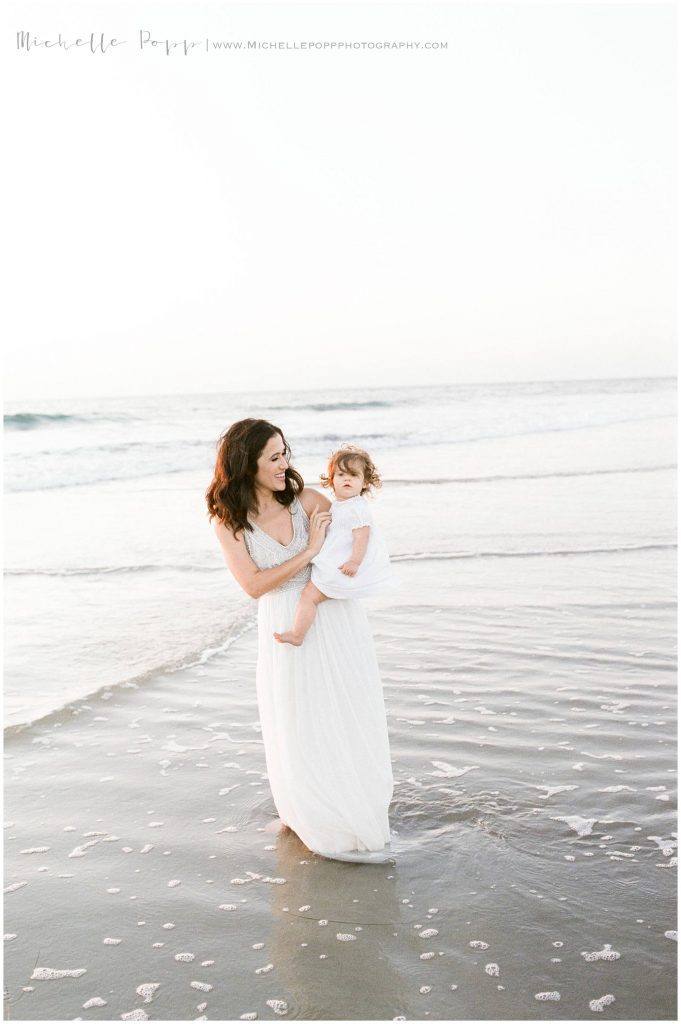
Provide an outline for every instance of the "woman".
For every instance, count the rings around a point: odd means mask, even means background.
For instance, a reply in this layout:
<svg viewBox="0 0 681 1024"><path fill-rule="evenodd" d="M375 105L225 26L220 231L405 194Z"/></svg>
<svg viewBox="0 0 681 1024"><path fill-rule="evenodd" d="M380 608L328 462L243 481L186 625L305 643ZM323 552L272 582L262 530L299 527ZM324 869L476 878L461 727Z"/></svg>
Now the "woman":
<svg viewBox="0 0 681 1024"><path fill-rule="evenodd" d="M390 859L388 813L393 783L382 689L372 639L362 607L353 599L322 603L315 623L302 647L278 644L272 634L283 631L291 621L302 589L311 576L310 562L320 550L330 518L330 503L324 496L304 486L302 478L289 464L290 450L281 430L264 420L248 419L234 423L220 439L214 478L206 494L209 512L229 570L246 593L258 601L258 657L256 687L269 781L279 817L312 851L336 860L384 862Z"/></svg>

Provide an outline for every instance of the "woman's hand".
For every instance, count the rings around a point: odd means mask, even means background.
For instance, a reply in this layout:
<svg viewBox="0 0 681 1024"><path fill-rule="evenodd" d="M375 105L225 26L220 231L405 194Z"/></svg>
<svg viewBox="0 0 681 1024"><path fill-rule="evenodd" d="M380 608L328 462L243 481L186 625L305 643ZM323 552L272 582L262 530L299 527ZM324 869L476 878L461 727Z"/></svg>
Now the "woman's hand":
<svg viewBox="0 0 681 1024"><path fill-rule="evenodd" d="M307 550L313 558L320 551L324 541L327 528L331 520L331 514L327 511L321 511L318 504L310 516L310 526L308 546Z"/></svg>

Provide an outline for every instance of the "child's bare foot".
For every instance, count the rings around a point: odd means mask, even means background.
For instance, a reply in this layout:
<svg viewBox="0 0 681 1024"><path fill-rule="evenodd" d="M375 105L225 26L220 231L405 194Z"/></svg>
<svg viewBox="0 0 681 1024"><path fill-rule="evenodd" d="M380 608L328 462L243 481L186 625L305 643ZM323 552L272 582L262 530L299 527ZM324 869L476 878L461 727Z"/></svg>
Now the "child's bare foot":
<svg viewBox="0 0 681 1024"><path fill-rule="evenodd" d="M281 643L288 643L297 646L301 646L305 637L292 631L287 631L282 633L274 633L274 638Z"/></svg>

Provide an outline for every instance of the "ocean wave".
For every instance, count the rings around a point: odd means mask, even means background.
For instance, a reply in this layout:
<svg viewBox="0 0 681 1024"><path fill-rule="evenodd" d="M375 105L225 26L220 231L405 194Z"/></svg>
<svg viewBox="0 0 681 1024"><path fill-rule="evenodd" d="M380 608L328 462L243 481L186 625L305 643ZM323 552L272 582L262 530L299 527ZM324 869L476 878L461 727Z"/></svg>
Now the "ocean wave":
<svg viewBox="0 0 681 1024"><path fill-rule="evenodd" d="M498 558L548 557L620 553L659 550L676 550L677 545L673 543L659 543L657 544L646 544L603 547L550 549L538 550L504 550L460 552L423 552L396 554L391 556L392 562L429 561Z"/></svg>
<svg viewBox="0 0 681 1024"><path fill-rule="evenodd" d="M162 441L135 440L100 443L92 445L80 445L67 448L41 449L34 453L34 457L43 456L80 457L84 455L120 453L126 454L130 451L142 450L151 454L171 450L181 451L187 449L200 448L207 449L214 445L214 441L210 439L173 439ZM23 452L15 454L16 458L26 459L27 455Z"/></svg>
<svg viewBox="0 0 681 1024"><path fill-rule="evenodd" d="M545 557L620 553L659 550L676 550L676 543L653 543L647 544L577 548L463 551L417 552L397 553L390 555L393 562L462 560L467 559ZM3 575L7 577L38 577L71 578L75 577L162 572L166 571L194 574L224 572L224 564L206 565L171 563L151 563L136 565L50 568L46 569L5 569Z"/></svg>
<svg viewBox="0 0 681 1024"><path fill-rule="evenodd" d="M296 405L289 404L285 405L274 405L269 407L274 411L310 411L319 412L369 409L374 408L391 408L404 402L394 401L369 400L365 401L336 401L336 402L300 404Z"/></svg>
<svg viewBox="0 0 681 1024"><path fill-rule="evenodd" d="M88 479L72 480L66 479L49 482L40 479L28 478L8 483L6 478L5 489L7 493L22 493L40 490L44 491L88 487L95 485L129 481L137 481L154 477L162 477L193 473L201 466L193 462L190 466L184 465L169 467L140 467L137 472L126 470L116 473L109 472L98 475L94 473ZM207 474L211 471L207 469Z"/></svg>
<svg viewBox="0 0 681 1024"><path fill-rule="evenodd" d="M676 464L664 464L652 466L613 468L588 470L558 471L543 473L511 474L500 474L480 476L412 479L383 478L383 483L410 486L423 484L436 485L456 483L478 483L513 480L547 479L558 478L653 472L675 470Z"/></svg>
<svg viewBox="0 0 681 1024"><path fill-rule="evenodd" d="M317 443L321 442L338 444L349 443L354 443L354 440L359 440L363 442L372 441L382 441L387 440L398 445L400 444L400 437L394 434L378 433L359 433L355 435L349 435L346 431L342 434L323 434L315 433L307 435L303 434L298 435L298 447L310 441Z"/></svg>
<svg viewBox="0 0 681 1024"><path fill-rule="evenodd" d="M151 666L142 672L96 688L85 693L64 696L63 702L45 711L40 712L30 720L5 726L4 731L5 739L63 712L74 705L95 699L105 692L139 686L156 678L162 674L171 674L204 664L214 657L227 651L238 640L255 626L257 621L257 610L249 604L242 607L229 625L226 632L217 642L186 653L180 658Z"/></svg>
<svg viewBox="0 0 681 1024"><path fill-rule="evenodd" d="M86 415L78 414L52 413L20 412L19 413L5 414L3 420L5 428L12 430L28 430L46 426L65 425L69 423L100 422L128 422L131 417L121 416L105 416L101 414Z"/></svg>
<svg viewBox="0 0 681 1024"><path fill-rule="evenodd" d="M115 566L71 567L43 569L5 569L3 575L21 577L27 576L56 577L73 577L82 576L137 573L165 571L172 571L194 573L224 571L224 565L206 566L164 563L151 563L147 564Z"/></svg>

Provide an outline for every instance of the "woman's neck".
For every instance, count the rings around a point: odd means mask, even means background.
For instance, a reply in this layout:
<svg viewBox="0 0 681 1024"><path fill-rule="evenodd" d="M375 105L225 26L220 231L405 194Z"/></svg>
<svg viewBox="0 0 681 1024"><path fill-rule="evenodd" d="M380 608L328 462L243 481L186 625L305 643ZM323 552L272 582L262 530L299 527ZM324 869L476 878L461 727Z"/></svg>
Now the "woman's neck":
<svg viewBox="0 0 681 1024"><path fill-rule="evenodd" d="M260 515L281 507L280 503L276 500L275 492L268 489L256 489L256 498L257 514Z"/></svg>

